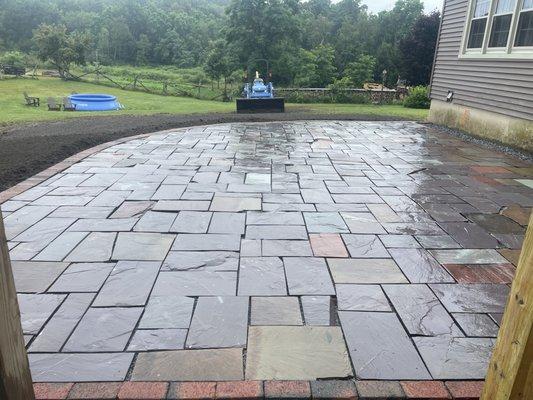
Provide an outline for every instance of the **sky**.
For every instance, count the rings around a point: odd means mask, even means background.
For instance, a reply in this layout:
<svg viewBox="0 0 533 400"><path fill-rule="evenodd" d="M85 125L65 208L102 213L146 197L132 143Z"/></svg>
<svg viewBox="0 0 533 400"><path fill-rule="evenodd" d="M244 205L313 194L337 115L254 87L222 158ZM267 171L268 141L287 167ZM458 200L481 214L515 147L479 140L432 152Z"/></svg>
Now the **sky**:
<svg viewBox="0 0 533 400"><path fill-rule="evenodd" d="M369 10L375 13L383 10L392 9L396 0L362 0L367 5ZM441 11L443 0L424 0L423 3L424 3L426 12L430 12L437 8L440 12Z"/></svg>

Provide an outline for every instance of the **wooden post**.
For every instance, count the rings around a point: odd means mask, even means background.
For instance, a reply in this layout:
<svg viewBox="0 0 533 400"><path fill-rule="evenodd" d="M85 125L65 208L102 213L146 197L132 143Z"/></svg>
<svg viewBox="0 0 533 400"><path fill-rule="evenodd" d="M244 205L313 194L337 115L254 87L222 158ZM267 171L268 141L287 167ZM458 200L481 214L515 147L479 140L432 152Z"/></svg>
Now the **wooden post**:
<svg viewBox="0 0 533 400"><path fill-rule="evenodd" d="M521 254L495 347L489 367L481 400L524 400L533 399L533 213L530 218L528 230L523 245Z"/></svg>
<svg viewBox="0 0 533 400"><path fill-rule="evenodd" d="M29 364L23 338L19 309L6 239L2 215L0 211L0 399L7 400L30 400L35 398L33 388Z"/></svg>

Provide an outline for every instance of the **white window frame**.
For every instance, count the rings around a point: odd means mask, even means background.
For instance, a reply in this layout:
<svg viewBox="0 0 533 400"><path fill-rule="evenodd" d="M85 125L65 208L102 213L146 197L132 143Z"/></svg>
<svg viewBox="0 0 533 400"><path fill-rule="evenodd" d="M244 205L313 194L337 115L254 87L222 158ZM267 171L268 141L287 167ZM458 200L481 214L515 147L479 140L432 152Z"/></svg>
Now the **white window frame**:
<svg viewBox="0 0 533 400"><path fill-rule="evenodd" d="M533 46L529 46L515 47L514 45L517 32L519 17L522 12L532 11L531 9L521 10L525 0L517 0L515 6L511 22L507 45L506 47L489 48L488 46L490 39L494 17L496 15L510 14L509 13L499 14L495 14L497 0L491 0L485 30L482 47L474 49L470 49L467 47L470 34L471 23L474 15L476 0L469 0L467 15L460 51L459 58L466 58L481 59L492 58L499 59L503 58L522 59L533 59Z"/></svg>

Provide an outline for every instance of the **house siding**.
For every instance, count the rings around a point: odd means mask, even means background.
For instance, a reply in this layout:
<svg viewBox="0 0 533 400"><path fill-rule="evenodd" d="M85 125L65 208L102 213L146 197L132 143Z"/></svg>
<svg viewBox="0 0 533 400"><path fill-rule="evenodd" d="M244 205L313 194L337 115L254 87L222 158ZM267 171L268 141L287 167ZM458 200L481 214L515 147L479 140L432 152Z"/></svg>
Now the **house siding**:
<svg viewBox="0 0 533 400"><path fill-rule="evenodd" d="M445 101L449 89L454 92L454 104L497 113L507 116L533 121L533 59L523 60L506 58L500 59L471 59L459 58L463 33L466 28L466 20L469 0L445 0L443 12L443 18L440 31L430 92L431 99Z"/></svg>

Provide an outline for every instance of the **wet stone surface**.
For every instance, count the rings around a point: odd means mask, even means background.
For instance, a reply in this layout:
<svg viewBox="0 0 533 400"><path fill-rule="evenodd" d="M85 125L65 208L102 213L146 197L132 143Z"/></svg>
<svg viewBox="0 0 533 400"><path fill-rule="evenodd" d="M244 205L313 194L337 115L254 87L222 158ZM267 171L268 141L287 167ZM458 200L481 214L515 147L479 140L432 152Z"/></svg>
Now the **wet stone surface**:
<svg viewBox="0 0 533 400"><path fill-rule="evenodd" d="M34 380L46 382L126 380L149 381L204 381L252 379L303 380L348 378L376 380L481 379L484 375L509 291L533 200L532 169L529 163L443 135L429 127L407 122L302 122L215 125L171 130L128 141L97 152L50 179L2 204L25 336Z"/></svg>

